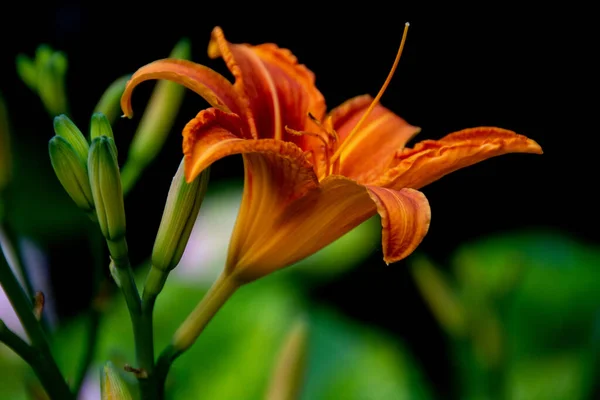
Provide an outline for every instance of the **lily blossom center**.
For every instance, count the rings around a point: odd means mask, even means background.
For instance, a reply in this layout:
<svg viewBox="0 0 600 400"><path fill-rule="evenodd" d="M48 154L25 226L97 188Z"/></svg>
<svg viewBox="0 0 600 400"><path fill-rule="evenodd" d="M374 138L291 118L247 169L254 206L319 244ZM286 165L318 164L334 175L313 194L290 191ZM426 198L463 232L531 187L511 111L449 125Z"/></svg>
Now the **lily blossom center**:
<svg viewBox="0 0 600 400"><path fill-rule="evenodd" d="M328 117L324 124L317 119L311 112L308 112L308 117L314 124L318 128L318 132L306 131L298 131L287 126L283 127L288 134L299 136L305 135L317 138L322 144L323 157L325 161L325 168L320 172L316 169L317 176L320 181L330 175L339 175L340 167L341 154L347 143L351 143L352 139L360 130L363 125L375 108L388 87L397 69L406 41L408 29L410 25L407 21L405 25L402 37L395 59L387 77L377 95L371 102L368 108L363 112L362 116L354 126L351 132L346 136L344 141L341 141L339 136L333 127L331 115ZM308 160L314 164L316 157L313 150L307 150L305 153Z"/></svg>

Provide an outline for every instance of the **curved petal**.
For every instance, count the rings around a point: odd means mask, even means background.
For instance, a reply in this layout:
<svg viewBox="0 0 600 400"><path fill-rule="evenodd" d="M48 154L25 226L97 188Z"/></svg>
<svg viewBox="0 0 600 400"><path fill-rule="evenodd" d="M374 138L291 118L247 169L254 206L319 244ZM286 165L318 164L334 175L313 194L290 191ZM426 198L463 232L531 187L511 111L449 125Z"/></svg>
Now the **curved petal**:
<svg viewBox="0 0 600 400"><path fill-rule="evenodd" d="M272 153L298 165L310 175L314 176L312 166L306 159L302 150L293 143L268 139L246 139L240 138L243 121L237 114L229 113L217 109L211 108L202 111L186 125L183 131L183 149L185 161L185 175L188 182L192 181L206 168L216 161L228 155L252 153Z"/></svg>
<svg viewBox="0 0 600 400"><path fill-rule="evenodd" d="M337 176L331 176L323 180L320 187L314 184L303 186L303 191L290 191L288 188L298 188L297 179L286 182L279 180L283 173L269 166L273 162L263 155L253 154L244 157L247 174L242 205L234 231L228 257L227 268L241 280L245 282L251 281L274 271L290 265L321 249L369 218L376 212L376 208L364 187L349 179ZM285 173L287 177L293 173Z"/></svg>
<svg viewBox="0 0 600 400"><path fill-rule="evenodd" d="M312 254L336 240L378 212L381 216L384 259L387 263L395 262L409 255L423 239L429 227L430 211L427 200L422 193L411 189L396 191L377 187L363 186L350 179L339 176L330 176L324 179L319 187L298 183L306 181L296 178L286 181L280 179L295 176L289 172L283 173L272 165L272 161L262 153L244 156L247 175L244 197L230 246L227 267L240 281L248 282L292 264Z"/></svg>
<svg viewBox="0 0 600 400"><path fill-rule="evenodd" d="M320 119L325 114L325 100L316 87L314 74L303 65L299 64L297 59L289 50L279 48L273 44L265 44L254 46L243 44L234 44L227 42L221 28L217 27L213 30L208 52L210 58L222 57L235 78L235 88L247 101L253 117L258 137L281 139L285 136L284 126L297 130L305 130L309 123L308 111ZM298 142L305 139L292 136L291 140Z"/></svg>
<svg viewBox="0 0 600 400"><path fill-rule="evenodd" d="M542 149L536 142L524 136L508 130L492 127L477 127L463 130L450 134L438 141L428 140L419 143L412 149L405 149L396 155L394 167L389 170L377 181L376 185L397 189L406 188L418 189L458 169L469 166L489 158L509 153L525 153L542 154Z"/></svg>
<svg viewBox="0 0 600 400"><path fill-rule="evenodd" d="M350 139L351 143L345 143L340 158L340 174L350 177L361 183L366 184L373 182L388 169L397 151L403 149L407 142L419 132L420 128L411 125L388 109L378 104L369 115L358 131ZM337 131L341 145L359 121L373 100L370 95L363 95L348 100L330 112L332 128Z"/></svg>
<svg viewBox="0 0 600 400"><path fill-rule="evenodd" d="M384 257L384 261L388 264L399 261L412 253L422 241L428 231L431 219L431 213L428 201L424 194L414 189L402 189L398 191L374 186L366 186L372 199L377 206L377 210L381 217L382 227L382 242Z"/></svg>
<svg viewBox="0 0 600 400"><path fill-rule="evenodd" d="M125 116L131 118L133 114L131 103L132 91L141 83L148 80L165 79L182 85L202 96L211 106L229 112L244 115L242 106L232 84L223 76L209 68L186 60L174 59L162 59L143 66L134 73L128 82L121 98L121 106Z"/></svg>

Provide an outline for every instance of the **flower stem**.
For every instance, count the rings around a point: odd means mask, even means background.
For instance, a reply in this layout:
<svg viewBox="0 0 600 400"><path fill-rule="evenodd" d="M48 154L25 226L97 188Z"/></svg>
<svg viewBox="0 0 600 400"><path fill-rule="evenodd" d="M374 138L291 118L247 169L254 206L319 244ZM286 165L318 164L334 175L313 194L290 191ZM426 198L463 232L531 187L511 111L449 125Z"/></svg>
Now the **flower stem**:
<svg viewBox="0 0 600 400"><path fill-rule="evenodd" d="M25 265L20 248L18 245L18 237L16 232L8 221L6 221L0 225L0 231L3 235L7 245L15 258L15 265L18 270L19 275L21 276L25 291L29 299L34 299L35 292L28 272Z"/></svg>
<svg viewBox="0 0 600 400"><path fill-rule="evenodd" d="M154 374L158 385L159 390L163 390L169 370L174 361L193 344L214 316L240 286L240 283L229 275L222 274L214 283L201 301L181 325L175 333L170 345L165 348L159 357Z"/></svg>
<svg viewBox="0 0 600 400"><path fill-rule="evenodd" d="M166 282L169 272L170 271L164 271L152 265L147 275L142 297L142 301L146 306L145 308L153 309L154 304L156 299L158 295L162 290Z"/></svg>
<svg viewBox="0 0 600 400"><path fill-rule="evenodd" d="M75 398L71 394L64 391L50 389L57 384L53 381L54 375L52 371L54 368L53 363L48 361L43 355L7 327L1 319L0 322L0 341L13 351L27 363L29 364L52 399L71 399Z"/></svg>
<svg viewBox="0 0 600 400"><path fill-rule="evenodd" d="M145 369L148 374L153 368L154 361L152 341L152 330L149 332L144 332L144 327L148 322L148 318L143 318L141 301L130 264L128 259L122 260L117 260L113 260L121 289L124 295L131 319L134 333L136 350L137 368Z"/></svg>
<svg viewBox="0 0 600 400"><path fill-rule="evenodd" d="M3 254L0 257L0 282L23 326L32 344L31 348L35 353L35 357L29 359L36 362L31 365L51 399L64 399L68 400L74 398L52 355L44 333L40 325L33 312L32 304L23 290L7 262ZM3 334L10 339L15 339L9 334ZM19 351L24 350L23 346L19 346Z"/></svg>
<svg viewBox="0 0 600 400"><path fill-rule="evenodd" d="M0 342L4 343L6 346L12 350L25 361L31 365L35 363L36 358L35 355L36 353L34 349L20 337L9 329L0 318Z"/></svg>
<svg viewBox="0 0 600 400"><path fill-rule="evenodd" d="M154 351L153 328L152 312L153 304L142 306L141 299L134 278L133 272L128 257L113 260L119 285L124 295L131 319L134 336L137 367L142 372L138 376L138 381L142 400L148 400L158 398L153 377L154 363ZM126 247L126 243L109 243L109 248L116 246Z"/></svg>

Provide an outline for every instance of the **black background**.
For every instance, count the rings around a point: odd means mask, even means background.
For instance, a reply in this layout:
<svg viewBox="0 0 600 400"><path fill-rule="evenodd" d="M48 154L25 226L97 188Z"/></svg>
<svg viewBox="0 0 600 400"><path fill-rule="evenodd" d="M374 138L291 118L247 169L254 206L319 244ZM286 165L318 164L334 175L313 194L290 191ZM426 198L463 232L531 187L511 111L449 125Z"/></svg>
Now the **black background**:
<svg viewBox="0 0 600 400"><path fill-rule="evenodd" d="M399 68L381 103L422 129L418 139L435 138L466 127L492 125L514 130L539 142L545 155L509 155L492 159L446 177L423 190L430 202L433 216L431 228L420 249L442 263L460 243L489 234L523 228L561 229L587 242L598 243L596 203L598 127L592 120L597 114L597 91L591 88L596 79L591 62L598 47L586 18L590 11L561 7L537 7L532 3L513 6L506 3L445 7L426 2L417 3L371 1L360 3L247 3L169 2L134 7L123 4L94 3L94 7L71 3L34 4L27 2L15 3L2 11L1 37L2 43L0 88L9 104L13 126L20 128L18 140L43 149L52 134L51 122L35 96L16 76L13 60L19 51L33 56L37 44L47 43L69 56L68 86L73 118L85 124L99 96L113 80L167 54L182 36L192 39L193 59L229 76L222 60L209 60L205 53L211 29L216 25L222 26L229 41L251 43L274 42L293 51L314 73L330 109L350 97L365 93L376 94L392 63L406 20L411 23L406 47ZM314 296L336 304L349 314L398 334L410 347L441 395L453 387L443 336L416 291L403 262L385 268L379 250L366 265L332 285L314 289ZM127 199L129 204L144 203L144 207L128 207L129 239L135 261L149 254L170 179L180 158L180 136L173 133L164 150ZM77 312L86 301L72 302L73 295L85 299L85 291L78 293L55 270L53 276L58 288L71 287L68 291L56 290L61 314L70 315ZM232 157L214 166L211 179L242 177L240 157ZM176 123L176 132L206 104L190 91ZM119 121L118 145L125 149L138 121ZM153 85L145 83L134 95L134 110L141 110ZM53 258L68 263L63 250L74 243L55 243Z"/></svg>

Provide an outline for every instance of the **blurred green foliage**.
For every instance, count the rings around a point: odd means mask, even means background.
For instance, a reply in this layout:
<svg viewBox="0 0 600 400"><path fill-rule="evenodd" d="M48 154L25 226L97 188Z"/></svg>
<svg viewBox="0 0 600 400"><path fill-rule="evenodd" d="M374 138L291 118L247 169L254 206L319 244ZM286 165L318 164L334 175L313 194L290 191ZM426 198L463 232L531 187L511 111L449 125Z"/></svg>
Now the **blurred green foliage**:
<svg viewBox="0 0 600 400"><path fill-rule="evenodd" d="M242 288L211 323L197 344L176 363L171 373L169 391L172 399L201 397L214 399L263 398L275 357L290 326L299 315L306 315L309 326L309 365L302 399L335 399L339 398L360 399L373 395L382 399L430 398L428 391L410 358L397 341L381 333L345 319L333 311L317 306L309 306L295 281L302 275L313 280L330 279L363 261L378 243L380 227L377 220L372 219L298 265ZM197 279L189 279L195 275L187 271L179 274L176 267L158 301L155 314L156 351L162 350L178 326L201 298L210 283L199 274ZM107 305L102 322L96 361L96 370L108 359L120 367L133 359L133 339L128 313L120 295L116 295ZM74 376L81 357L86 320L83 315L61 326L54 339L55 354L66 376ZM237 211L235 205L241 198L241 184L236 183L214 185L207 195L200 215L224 218L232 226L222 226L221 241L227 242ZM20 360L3 356L0 367L9 369L12 377L0 376L1 394L15 399L26 398L22 380L35 381L33 375ZM217 258L208 258L214 261L209 265L198 265L197 268L216 271L222 268Z"/></svg>
<svg viewBox="0 0 600 400"><path fill-rule="evenodd" d="M426 283L437 290L423 293L431 305L434 296L444 295L436 312L440 317L453 303L454 325L439 321L447 331L455 366L458 399L590 399L599 366L600 273L598 269L599 249L581 243L563 234L539 231L507 234L466 244L454 254L450 276L429 263ZM298 316L305 316L309 325L309 354L302 399L431 399L432 392L410 354L398 340L370 327L362 326L321 305L309 303L297 281L303 277L315 282L330 280L363 261L378 244L379 226L377 219L373 219L318 253L297 265L242 288L215 318L192 349L174 364L168 383L170 398L263 399L277 354L288 330ZM211 281L176 268L159 297L156 310L156 350L160 351L169 341L173 332L202 297ZM119 368L133 359L133 338L126 308L119 295L109 301L101 324L100 341L95 360L96 371L109 359ZM54 341L55 354L67 376L73 376L80 356L86 321L82 316L60 326ZM31 372L21 361L1 350L0 362L1 398L26 399L23 382L36 382ZM219 215L232 224L241 192L239 184L218 184L209 191L200 216ZM196 267L216 272L222 267L216 259L210 264ZM427 259L414 257L413 271L425 269L417 264ZM232 227L225 226L222 233L224 241Z"/></svg>
<svg viewBox="0 0 600 400"><path fill-rule="evenodd" d="M300 314L306 314L309 325L309 340L308 369L302 399L419 399L431 398L417 368L396 341L380 333L347 320L332 311L320 307L306 308L294 285L283 276L272 276L241 289L215 318L195 345L174 366L167 384L170 399L206 398L211 399L262 399L267 388L268 378L280 344L294 319ZM156 312L156 340L158 349L165 345L178 325L201 297L204 291L189 284L171 280L161 294ZM110 359L117 367L133 359L132 346L133 339L126 309L118 298L108 306L108 313L103 320L96 366L100 366L103 360ZM56 333L55 353L67 376L73 376L79 356L78 340L84 328L82 320L76 319ZM6 382L6 374L1 377L2 395L12 399L25 399L20 377L30 375L17 360L2 359L2 368L17 368L11 371L12 382Z"/></svg>
<svg viewBox="0 0 600 400"><path fill-rule="evenodd" d="M446 277L423 258L415 260L412 267L417 284L438 320L449 336L456 365L461 399L491 399L502 398L519 400L538 399L590 399L599 375L600 347L600 272L598 265L600 250L581 243L561 233L544 231L532 231L487 238L474 243L466 244L456 252L452 265L453 277ZM458 308L464 326L459 329L446 321L456 321L455 315ZM440 293L444 293L453 301L439 302ZM432 291L432 282L442 290Z"/></svg>

